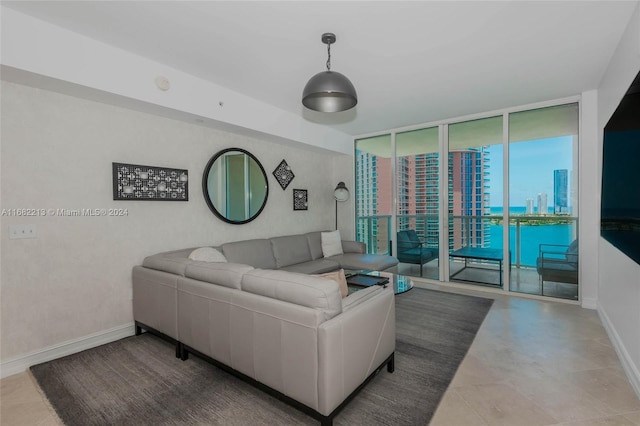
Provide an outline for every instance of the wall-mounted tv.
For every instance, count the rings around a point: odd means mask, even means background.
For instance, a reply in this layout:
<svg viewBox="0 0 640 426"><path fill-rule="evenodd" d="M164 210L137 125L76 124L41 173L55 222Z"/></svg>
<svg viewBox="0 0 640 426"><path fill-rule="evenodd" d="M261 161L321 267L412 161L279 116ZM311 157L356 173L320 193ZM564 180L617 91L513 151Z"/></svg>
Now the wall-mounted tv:
<svg viewBox="0 0 640 426"><path fill-rule="evenodd" d="M639 72L632 84L608 122L604 129L602 181L601 204L601 236L640 265L640 74Z"/></svg>

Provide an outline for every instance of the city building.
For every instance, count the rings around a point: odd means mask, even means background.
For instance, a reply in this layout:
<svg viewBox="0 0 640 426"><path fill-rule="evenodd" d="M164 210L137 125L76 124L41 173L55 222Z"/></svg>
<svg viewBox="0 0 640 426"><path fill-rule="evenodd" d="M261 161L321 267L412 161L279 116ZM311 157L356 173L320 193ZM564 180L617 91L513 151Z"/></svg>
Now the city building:
<svg viewBox="0 0 640 426"><path fill-rule="evenodd" d="M525 214L530 215L532 215L534 212L534 200L530 198L527 198L526 201L526 209Z"/></svg>
<svg viewBox="0 0 640 426"><path fill-rule="evenodd" d="M554 171L554 214L565 214L569 213L568 202L568 169L559 169Z"/></svg>
<svg viewBox="0 0 640 426"><path fill-rule="evenodd" d="M537 196L537 213L540 214L548 214L548 209L547 194L545 193L539 193Z"/></svg>
<svg viewBox="0 0 640 426"><path fill-rule="evenodd" d="M488 240L488 223L479 217L489 214L489 192L485 186L485 178L489 165L488 153L481 147L450 152L448 156L449 178L448 186L453 196L448 199L448 211L454 218L452 231L449 236L450 246L458 248L464 245L484 246ZM398 217L397 230L414 229L428 247L437 247L439 243L439 195L438 182L439 154L426 153L398 158L396 168L396 181ZM391 159L367 153L366 145L356 148L356 169L357 177L356 182L357 236L359 240L373 243L376 252L384 251L390 241L389 234L391 227L385 222L385 226L379 226L380 216L391 215L392 186ZM367 219L369 215L376 218Z"/></svg>

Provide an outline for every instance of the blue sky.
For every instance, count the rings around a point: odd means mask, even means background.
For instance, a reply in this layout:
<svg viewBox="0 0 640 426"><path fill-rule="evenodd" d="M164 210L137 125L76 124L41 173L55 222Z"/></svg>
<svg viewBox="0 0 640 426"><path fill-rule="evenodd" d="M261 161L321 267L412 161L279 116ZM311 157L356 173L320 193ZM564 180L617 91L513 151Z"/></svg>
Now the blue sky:
<svg viewBox="0 0 640 426"><path fill-rule="evenodd" d="M567 169L571 177L573 150L572 145L573 137L568 136L513 143L509 144L510 156L510 206L526 206L526 198L533 198L535 207L538 193L547 193L548 205L553 207L553 171L557 169ZM502 206L503 188L503 145L494 145L489 147L490 159L490 204L493 208Z"/></svg>

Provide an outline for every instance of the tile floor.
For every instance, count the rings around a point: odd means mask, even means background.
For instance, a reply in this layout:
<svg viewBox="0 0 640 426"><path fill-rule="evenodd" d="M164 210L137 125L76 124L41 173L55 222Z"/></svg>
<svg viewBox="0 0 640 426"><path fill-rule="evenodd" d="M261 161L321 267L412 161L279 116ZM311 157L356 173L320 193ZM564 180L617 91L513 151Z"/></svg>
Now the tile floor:
<svg viewBox="0 0 640 426"><path fill-rule="evenodd" d="M546 296L578 301L578 285L545 281L542 288L540 283L539 275L534 267L523 266L519 267L513 266L511 270L510 281L510 288L512 292ZM471 267L462 271L465 262L457 261L450 263L450 275L460 272L452 280L465 283L473 282L488 283L490 287L498 287L500 278L497 268L493 265L484 265L476 267L470 262ZM422 277L437 281L439 276L438 261L434 260L423 266ZM398 273L415 277L420 277L420 270L419 265L400 263L398 267Z"/></svg>
<svg viewBox="0 0 640 426"><path fill-rule="evenodd" d="M474 292L470 290L450 290L458 292L496 299L468 353L456 374L431 422L431 426L492 425L538 425L623 426L640 425L640 401L629 383L596 311L584 309L577 305ZM422 287L440 289L437 285L417 284Z"/></svg>
<svg viewBox="0 0 640 426"><path fill-rule="evenodd" d="M28 372L23 372L0 380L0 425L5 426L50 426L62 424L55 413L41 393L34 379Z"/></svg>
<svg viewBox="0 0 640 426"><path fill-rule="evenodd" d="M622 426L640 425L640 401L629 384L596 312L574 305L482 293L465 289L447 289L456 292L496 298L495 302L432 420L431 426L501 425L516 426L541 425ZM0 422L2 426L25 425L60 425L59 420L43 398L29 373L21 373L1 380L0 409ZM417 283L421 287L443 289L438 285ZM410 292L398 297L410 297Z"/></svg>

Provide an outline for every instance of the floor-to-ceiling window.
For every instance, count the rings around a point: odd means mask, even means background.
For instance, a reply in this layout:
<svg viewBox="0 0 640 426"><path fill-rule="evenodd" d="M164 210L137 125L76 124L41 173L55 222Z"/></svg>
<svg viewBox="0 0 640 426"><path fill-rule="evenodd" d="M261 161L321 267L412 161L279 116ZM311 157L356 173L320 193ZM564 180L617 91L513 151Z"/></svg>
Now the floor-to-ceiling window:
<svg viewBox="0 0 640 426"><path fill-rule="evenodd" d="M399 272L435 279L439 277L439 165L439 127L427 128L397 133L395 138L396 158L396 191L397 195L396 216L396 255L400 261Z"/></svg>
<svg viewBox="0 0 640 426"><path fill-rule="evenodd" d="M499 215L502 204L503 168L503 116L497 116L451 124L448 128L448 173L450 201L449 208L449 267L451 280L502 287L504 281L505 264L502 249L502 241L495 234L491 213Z"/></svg>
<svg viewBox="0 0 640 426"><path fill-rule="evenodd" d="M578 150L579 106L578 101L535 108L524 108L464 121L453 120L356 139L356 194L357 238L367 244L368 251L374 253L392 253L400 259L399 271L404 274L437 280L467 282L516 292L572 299L578 299Z"/></svg>
<svg viewBox="0 0 640 426"><path fill-rule="evenodd" d="M356 140L355 154L356 160L356 231L357 239L365 243L369 253L390 253L392 205L392 179L393 175L392 164L391 136L389 134Z"/></svg>
<svg viewBox="0 0 640 426"><path fill-rule="evenodd" d="M577 244L573 245L574 254L567 254L572 242L577 239L578 211L577 165L578 135L578 103L562 105L513 113L509 115L509 244L511 248L512 275L510 285L510 291L578 300L577 271L578 261Z"/></svg>

